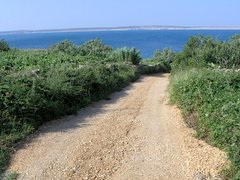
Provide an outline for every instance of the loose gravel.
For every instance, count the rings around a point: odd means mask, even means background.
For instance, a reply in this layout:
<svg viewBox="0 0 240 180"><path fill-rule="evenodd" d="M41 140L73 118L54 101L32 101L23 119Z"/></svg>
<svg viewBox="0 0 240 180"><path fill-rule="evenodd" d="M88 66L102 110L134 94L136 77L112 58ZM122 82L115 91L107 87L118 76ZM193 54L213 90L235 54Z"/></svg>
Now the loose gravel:
<svg viewBox="0 0 240 180"><path fill-rule="evenodd" d="M226 154L221 151L194 137L194 131L186 126L180 113L179 109L168 104L168 96L167 89L169 81L168 74L160 74L151 76L144 76L138 82L134 83L123 90L112 95L110 100L99 101L82 110L75 116L71 116L45 124L35 134L31 136L24 142L20 143L10 165L9 170L19 173L18 179L22 179L26 180L31 179L43 180L52 179L118 179L209 179L221 179L219 173L226 163Z"/></svg>

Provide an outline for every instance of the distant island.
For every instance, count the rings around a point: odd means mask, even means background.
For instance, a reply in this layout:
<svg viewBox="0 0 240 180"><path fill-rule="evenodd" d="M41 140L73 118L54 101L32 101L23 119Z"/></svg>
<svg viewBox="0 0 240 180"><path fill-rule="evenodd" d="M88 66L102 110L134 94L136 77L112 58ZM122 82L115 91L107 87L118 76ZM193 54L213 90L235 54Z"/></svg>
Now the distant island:
<svg viewBox="0 0 240 180"><path fill-rule="evenodd" d="M36 33L55 32L75 32L94 31L111 31L130 30L240 30L240 26L165 26L153 25L151 26L129 26L109 27L94 27L80 28L76 28L56 29L51 29L31 30L25 30L5 31L0 31L1 34L12 33Z"/></svg>

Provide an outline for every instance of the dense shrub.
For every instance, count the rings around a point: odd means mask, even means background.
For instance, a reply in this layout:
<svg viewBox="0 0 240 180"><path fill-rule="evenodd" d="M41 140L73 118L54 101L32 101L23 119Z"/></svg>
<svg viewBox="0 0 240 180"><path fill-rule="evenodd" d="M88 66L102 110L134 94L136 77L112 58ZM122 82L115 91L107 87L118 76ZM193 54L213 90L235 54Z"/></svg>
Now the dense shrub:
<svg viewBox="0 0 240 180"><path fill-rule="evenodd" d="M51 47L50 50L54 51L54 53L61 52L68 54L73 56L78 54L79 53L79 49L78 46L74 45L71 41L67 40L65 40Z"/></svg>
<svg viewBox="0 0 240 180"><path fill-rule="evenodd" d="M144 61L138 66L138 70L140 73L141 74L150 75L148 74L163 73L169 73L170 71L170 65L168 63L164 62L153 62L149 60L145 60L149 62L144 62Z"/></svg>
<svg viewBox="0 0 240 180"><path fill-rule="evenodd" d="M8 44L5 40L0 40L0 52L3 51L9 51L10 49L10 48Z"/></svg>
<svg viewBox="0 0 240 180"><path fill-rule="evenodd" d="M65 65L58 65L54 66L45 73L43 74L27 74L7 75L6 77L2 77L0 83L0 89L1 95L0 99L1 107L0 111L1 119L0 127L1 133L9 133L19 125L26 123L29 123L35 127L47 119L75 112L78 109L84 106L93 100L103 97L112 92L121 88L130 82L135 76L135 68L128 64L115 64L107 65L95 64L95 66L83 66L75 68ZM45 117L50 115L53 117Z"/></svg>
<svg viewBox="0 0 240 180"><path fill-rule="evenodd" d="M240 68L240 36L234 36L228 41L221 41L208 37L199 36L197 37L191 37L185 46L183 50L175 55L171 64L172 69L171 88L171 100L178 104L185 116L190 116L188 123L196 129L198 137L202 138L214 145L225 150L228 154L229 158L231 161L231 167L226 176L232 179L240 179L240 129L239 125L240 121L240 74L237 68Z"/></svg>
<svg viewBox="0 0 240 180"><path fill-rule="evenodd" d="M231 170L229 172L228 176L234 179L240 179L240 115L240 73L235 71L227 72L220 70L193 70L180 72L179 71L171 77L171 100L179 105L179 106L183 111L185 116L188 116L192 114L197 114L195 125L198 137L203 138L210 143L227 151L232 164Z"/></svg>
<svg viewBox="0 0 240 180"><path fill-rule="evenodd" d="M212 64L218 65L223 68L234 68L232 67L239 68L240 66L240 36L233 36L230 40L225 42L214 39L211 37L195 36L197 37L191 37L187 43L182 51L176 54L176 56L175 56L172 64L173 68L175 68L179 69L179 68L183 69L190 66L193 67L206 67Z"/></svg>
<svg viewBox="0 0 240 180"><path fill-rule="evenodd" d="M32 132L45 122L62 116L75 113L76 111L92 102L106 97L111 93L122 88L139 77L136 68L132 63L123 61L108 61L110 54L113 50L111 47L104 45L100 40L93 40L79 47L73 44L69 41L63 41L47 50L26 50L26 51L14 49L9 51L0 52L0 173L4 170L5 166L9 159L12 145L17 141L22 139Z"/></svg>
<svg viewBox="0 0 240 180"><path fill-rule="evenodd" d="M134 65L138 65L142 59L141 56L140 51L134 48L128 48L124 47L126 48L121 48L114 50L111 54L109 58L111 61L128 62L132 63Z"/></svg>
<svg viewBox="0 0 240 180"><path fill-rule="evenodd" d="M0 133L1 142L0 151L2 151L18 140L21 139L31 132L44 122L63 115L75 113L78 109L87 105L92 101L106 97L110 93L120 89L137 78L135 67L129 64L121 63L115 64L99 64L82 66L77 68L74 68L65 64L53 66L45 74L35 74L21 73L8 75L0 78Z"/></svg>
<svg viewBox="0 0 240 180"><path fill-rule="evenodd" d="M113 48L104 44L103 43L100 39L94 39L96 40L92 40L85 43L81 46L79 47L80 53L80 55L85 56L95 56L104 58L108 56L111 51L112 53L113 49Z"/></svg>
<svg viewBox="0 0 240 180"><path fill-rule="evenodd" d="M141 65L138 68L141 73L142 74L146 74L161 73L161 72L165 73L169 73L171 69L171 64L174 58L175 54L171 49L164 49L163 51L157 50L155 51L153 57L150 59L146 59L148 60L141 61Z"/></svg>
<svg viewBox="0 0 240 180"><path fill-rule="evenodd" d="M175 54L171 49L164 49L163 51L157 50L155 51L152 59L154 60L152 61L161 62L165 62L170 64L171 62L172 64Z"/></svg>

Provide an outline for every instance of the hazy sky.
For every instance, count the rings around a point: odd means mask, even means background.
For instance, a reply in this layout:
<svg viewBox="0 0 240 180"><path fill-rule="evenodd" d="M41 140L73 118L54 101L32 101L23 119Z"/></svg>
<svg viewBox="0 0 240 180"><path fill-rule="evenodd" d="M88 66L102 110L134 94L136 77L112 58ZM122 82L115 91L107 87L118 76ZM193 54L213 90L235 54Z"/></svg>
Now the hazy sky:
<svg viewBox="0 0 240 180"><path fill-rule="evenodd" d="M138 25L168 25L191 26L240 26L240 0L0 0L0 31L11 30L36 29L74 28L83 27L103 27Z"/></svg>

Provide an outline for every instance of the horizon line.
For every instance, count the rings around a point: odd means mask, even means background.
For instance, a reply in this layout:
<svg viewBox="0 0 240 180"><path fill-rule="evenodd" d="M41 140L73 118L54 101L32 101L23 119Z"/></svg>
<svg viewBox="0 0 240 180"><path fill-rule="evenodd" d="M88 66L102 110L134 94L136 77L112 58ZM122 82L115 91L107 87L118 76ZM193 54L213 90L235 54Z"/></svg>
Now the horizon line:
<svg viewBox="0 0 240 180"><path fill-rule="evenodd" d="M240 30L240 26L184 26L166 25L145 25L141 26L123 26L97 27L91 27L71 28L59 28L53 29L55 28L45 29L28 29L16 30L12 30L0 31L0 33L25 33L44 32L66 32L71 31L75 32L94 31L105 31L110 30L108 31L115 30Z"/></svg>

